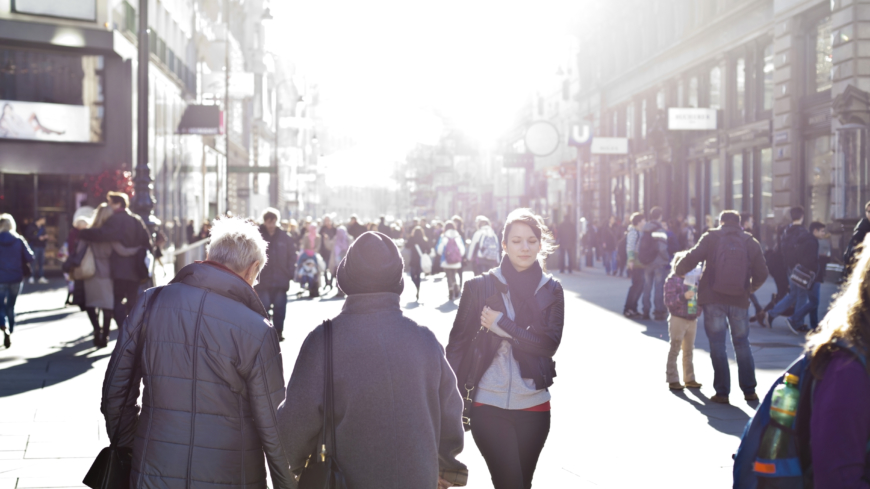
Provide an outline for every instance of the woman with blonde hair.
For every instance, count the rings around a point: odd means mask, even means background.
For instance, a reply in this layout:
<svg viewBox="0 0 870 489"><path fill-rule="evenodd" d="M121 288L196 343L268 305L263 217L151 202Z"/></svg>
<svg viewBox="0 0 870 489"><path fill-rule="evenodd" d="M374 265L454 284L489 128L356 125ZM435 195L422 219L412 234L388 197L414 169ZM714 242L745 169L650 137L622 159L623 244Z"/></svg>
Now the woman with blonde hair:
<svg viewBox="0 0 870 489"><path fill-rule="evenodd" d="M864 253L869 242L865 238L864 246L848 280L817 332L808 337L807 350L811 355L810 370L814 379L809 425L810 451L815 487L866 487L870 466L868 451L870 436L870 372L866 364L870 346L870 252Z"/></svg>

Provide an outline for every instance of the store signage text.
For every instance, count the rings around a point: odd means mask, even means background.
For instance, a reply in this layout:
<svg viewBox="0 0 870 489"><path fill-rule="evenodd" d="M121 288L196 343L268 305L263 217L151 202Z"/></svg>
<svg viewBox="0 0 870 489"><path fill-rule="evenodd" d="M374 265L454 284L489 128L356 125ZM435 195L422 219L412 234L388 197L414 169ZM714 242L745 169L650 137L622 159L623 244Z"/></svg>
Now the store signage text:
<svg viewBox="0 0 870 489"><path fill-rule="evenodd" d="M706 108L668 108L668 128L671 130L713 130L717 129L717 110Z"/></svg>
<svg viewBox="0 0 870 489"><path fill-rule="evenodd" d="M593 154L628 154L628 138L600 137L595 137L592 139L591 152Z"/></svg>

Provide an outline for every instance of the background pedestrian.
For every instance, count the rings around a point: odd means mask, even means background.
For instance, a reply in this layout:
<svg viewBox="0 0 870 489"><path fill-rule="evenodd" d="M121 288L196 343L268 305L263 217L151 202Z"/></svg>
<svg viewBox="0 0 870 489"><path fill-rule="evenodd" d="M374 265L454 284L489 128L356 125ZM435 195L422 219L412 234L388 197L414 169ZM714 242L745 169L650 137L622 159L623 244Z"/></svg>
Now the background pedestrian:
<svg viewBox="0 0 870 489"><path fill-rule="evenodd" d="M421 284L421 275L423 271L421 263L421 253L428 255L431 249L430 241L426 237L422 228L418 226L412 233L411 237L405 242L405 248L409 250L410 254L410 260L408 264L408 269L413 283L416 289L416 299L419 303Z"/></svg>
<svg viewBox="0 0 870 489"><path fill-rule="evenodd" d="M443 232L436 247L436 252L440 258L440 266L446 273L449 296L448 301L460 298L461 286L457 281L457 274L461 277L464 254L466 250L464 240L457 230L453 221L449 221L445 225Z"/></svg>
<svg viewBox="0 0 870 489"><path fill-rule="evenodd" d="M34 264L33 275L27 280L31 284L35 283L35 280L42 284L48 283L44 276L45 252L47 241L49 237L45 228L46 218L40 215L35 221L27 225L25 232L25 236L34 254Z"/></svg>
<svg viewBox="0 0 870 489"><path fill-rule="evenodd" d="M4 347L8 349L11 345L11 335L14 331L15 319L15 306L17 298L21 291L27 264L34 262L34 254L24 239L17 234L15 221L11 214L0 214L0 330L2 330Z"/></svg>
<svg viewBox="0 0 870 489"><path fill-rule="evenodd" d="M647 221L641 213L636 212L631 215L630 222L631 224L626 235L625 248L626 246L627 267L631 280L631 285L627 294L623 312L624 316L628 318L634 318L642 316L638 309L637 305L644 288L644 269L638 257L638 247L640 243L641 230Z"/></svg>
<svg viewBox="0 0 870 489"><path fill-rule="evenodd" d="M283 334L286 315L287 295L290 283L294 276L297 252L294 240L277 225L280 220L280 211L274 208L266 208L262 213L259 231L263 239L267 244L266 254L267 258L259 277L259 282L254 288L267 312L271 310L271 316L272 323L278 333L279 341L283 341Z"/></svg>

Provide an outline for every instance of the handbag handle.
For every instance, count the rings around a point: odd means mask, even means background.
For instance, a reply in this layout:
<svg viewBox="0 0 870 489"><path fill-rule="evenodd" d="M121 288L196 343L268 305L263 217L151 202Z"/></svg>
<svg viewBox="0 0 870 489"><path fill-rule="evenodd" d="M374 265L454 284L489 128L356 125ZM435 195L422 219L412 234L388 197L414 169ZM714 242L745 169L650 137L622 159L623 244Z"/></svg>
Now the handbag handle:
<svg viewBox="0 0 870 489"><path fill-rule="evenodd" d="M134 359L134 366L131 378L128 384L118 423L112 436L110 445L114 447L117 443L124 412L127 406L127 401L131 394L134 384L138 384L141 367L141 356L143 348L144 332L146 326L148 322L153 305L157 297L162 290L163 286L156 288L146 305L146 309L141 322L137 339L137 344Z"/></svg>

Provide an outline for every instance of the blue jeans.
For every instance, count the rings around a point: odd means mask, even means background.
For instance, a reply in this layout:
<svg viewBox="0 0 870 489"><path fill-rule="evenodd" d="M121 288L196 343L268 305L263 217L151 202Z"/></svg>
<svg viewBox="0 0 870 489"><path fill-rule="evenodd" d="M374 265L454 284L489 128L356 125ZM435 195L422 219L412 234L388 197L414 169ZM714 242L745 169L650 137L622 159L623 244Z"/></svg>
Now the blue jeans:
<svg viewBox="0 0 870 489"><path fill-rule="evenodd" d="M668 314L664 304L664 285L665 279L670 269L670 265L663 265L661 266L648 268L644 269L643 306L644 314L651 314L651 304L650 295L655 288L655 295L654 302L656 314Z"/></svg>
<svg viewBox="0 0 870 489"><path fill-rule="evenodd" d="M33 278L36 279L44 278L45 247L34 247L32 248L35 260L34 261L35 266L33 272Z"/></svg>
<svg viewBox="0 0 870 489"><path fill-rule="evenodd" d="M809 290L805 291L808 301L801 306L795 308L795 312L790 319L794 326L802 325L806 315L809 314L810 318L810 326L813 330L817 329L819 321L818 316L818 309L820 302L820 283L814 282Z"/></svg>
<svg viewBox="0 0 870 489"><path fill-rule="evenodd" d="M5 329L8 321L8 328L9 334L13 332L15 320L14 309L17 298L21 291L23 282L13 282L11 283L0 283L0 329Z"/></svg>
<svg viewBox="0 0 870 489"><path fill-rule="evenodd" d="M734 349L738 367L738 377L739 385L744 394L754 393L757 384L755 376L754 361L749 342L748 308L743 308L718 304L703 305L704 326L710 345L711 358L714 371L713 387L717 395L727 397L730 393L731 380L729 363L726 351L726 330L730 325L731 333L731 338Z"/></svg>
<svg viewBox="0 0 870 489"><path fill-rule="evenodd" d="M258 286L256 290L263 305L268 312L271 306L272 312L272 317L273 325L281 337L283 332L286 313L287 299L287 289L275 287L265 287L261 288Z"/></svg>
<svg viewBox="0 0 870 489"><path fill-rule="evenodd" d="M789 290L787 295L775 305L775 306L769 313L769 323L772 325L774 318L780 315L793 304L796 312L803 307L804 307L808 299L806 290L789 281Z"/></svg>
<svg viewBox="0 0 870 489"><path fill-rule="evenodd" d="M602 260L607 274L615 274L618 268L617 259L617 254L616 249L612 251L604 251L602 254Z"/></svg>

